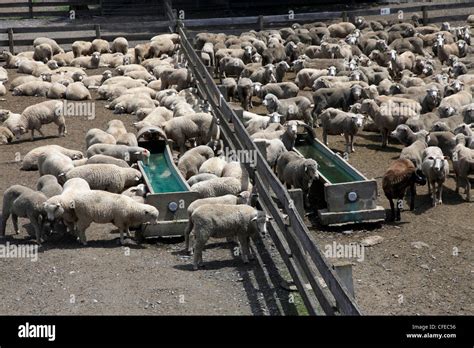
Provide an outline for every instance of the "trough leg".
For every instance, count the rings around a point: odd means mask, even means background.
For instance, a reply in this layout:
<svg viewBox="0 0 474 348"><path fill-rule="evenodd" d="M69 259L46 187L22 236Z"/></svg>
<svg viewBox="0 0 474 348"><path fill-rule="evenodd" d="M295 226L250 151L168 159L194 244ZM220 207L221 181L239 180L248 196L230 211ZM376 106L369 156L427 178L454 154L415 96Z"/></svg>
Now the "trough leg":
<svg viewBox="0 0 474 348"><path fill-rule="evenodd" d="M243 262L246 264L249 262L248 256L249 254L249 244L246 236L239 235L238 238L241 248L241 254Z"/></svg>
<svg viewBox="0 0 474 348"><path fill-rule="evenodd" d="M12 213L12 221L14 229L14 232L17 234L19 234L18 221L18 217L17 215Z"/></svg>

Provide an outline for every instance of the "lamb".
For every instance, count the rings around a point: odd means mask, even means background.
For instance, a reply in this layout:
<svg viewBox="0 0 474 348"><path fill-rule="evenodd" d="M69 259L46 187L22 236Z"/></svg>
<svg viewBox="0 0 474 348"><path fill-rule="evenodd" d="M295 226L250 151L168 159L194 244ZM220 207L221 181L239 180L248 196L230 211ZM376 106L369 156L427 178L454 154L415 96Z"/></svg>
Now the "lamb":
<svg viewBox="0 0 474 348"><path fill-rule="evenodd" d="M253 82L248 78L246 78L240 77L237 84L237 94L241 103L242 108L247 111L248 111L249 108L253 107L252 99L253 93Z"/></svg>
<svg viewBox="0 0 474 348"><path fill-rule="evenodd" d="M139 184L139 185L132 187L129 188L120 194L127 196L131 198L135 201L139 203L145 204L145 200L147 193L147 189L145 184Z"/></svg>
<svg viewBox="0 0 474 348"><path fill-rule="evenodd" d="M304 201L305 206L309 206L309 194L310 188L314 180L319 178L317 162L313 159L307 159L292 151L289 151L282 154L278 159L276 168L278 176L282 183L289 188L293 187L302 189L303 193Z"/></svg>
<svg viewBox="0 0 474 348"><path fill-rule="evenodd" d="M261 139L255 138L254 142L257 146L261 146L265 148L264 155L265 153L265 158L270 167L270 168L274 169L276 165L278 159L284 152L288 151L283 142L279 139Z"/></svg>
<svg viewBox="0 0 474 348"><path fill-rule="evenodd" d="M38 158L43 154L51 152L58 151L74 160L77 160L83 158L83 153L80 151L69 149L56 145L46 145L35 148L26 154L23 159L20 170L30 171L29 170L38 170Z"/></svg>
<svg viewBox="0 0 474 348"><path fill-rule="evenodd" d="M67 227L70 233L75 230L75 225L77 218L70 204L76 196L79 196L90 190L89 184L84 180L80 178L74 178L64 183L62 194L54 196L48 199L43 205L43 209L47 217L48 221L53 222L60 220L62 220Z"/></svg>
<svg viewBox="0 0 474 348"><path fill-rule="evenodd" d="M199 167L199 173L208 173L213 174L219 177L222 176L222 172L224 168L227 163L225 160L219 157L212 157L208 159Z"/></svg>
<svg viewBox="0 0 474 348"><path fill-rule="evenodd" d="M196 209L191 216L190 223L192 225L191 234L195 237L194 248L194 256L193 267L196 271L202 261L202 252L209 238L214 238L237 237L241 246L243 263L248 263L250 255L249 242L249 238L254 236L259 229L262 233L266 233L266 223L270 219L265 213L246 205L211 205L205 204Z"/></svg>
<svg viewBox="0 0 474 348"><path fill-rule="evenodd" d="M0 122L3 122L3 126L7 128L8 128L11 132L14 128L18 123L21 117L21 114L12 113L10 110L2 109L4 110L0 110Z"/></svg>
<svg viewBox="0 0 474 348"><path fill-rule="evenodd" d="M128 52L128 47L129 47L127 39L123 37L118 37L114 39L111 46L111 52L115 53L118 52L123 53L121 54L126 55Z"/></svg>
<svg viewBox="0 0 474 348"><path fill-rule="evenodd" d="M100 129L94 128L92 128L87 132L85 138L86 144L86 148L88 148L95 144L116 144L116 138L112 135Z"/></svg>
<svg viewBox="0 0 474 348"><path fill-rule="evenodd" d="M124 168L111 164L88 164L82 166L76 167L64 174L60 174L58 179L63 183L72 178L81 178L87 181L92 190L101 190L116 193L121 193L127 188L138 184L141 179L141 172L132 168Z"/></svg>
<svg viewBox="0 0 474 348"><path fill-rule="evenodd" d="M19 234L18 217L28 218L35 231L36 241L40 245L42 241L43 215L42 205L48 198L42 193L20 185L13 185L4 192L3 199L2 222L0 228L0 239L5 237L6 223L11 214L15 233Z"/></svg>
<svg viewBox="0 0 474 348"><path fill-rule="evenodd" d="M255 83L254 88L255 93L259 98L264 99L267 94L271 94L275 95L279 99L286 99L295 97L298 95L299 89L297 85L292 82L279 82L277 83L270 83L263 86L259 83Z"/></svg>
<svg viewBox="0 0 474 348"><path fill-rule="evenodd" d="M459 188L463 185L466 196L466 201L470 202L470 191L471 185L468 176L474 173L474 150L470 149L465 146L466 140L464 134L457 134L456 137L456 146L453 152L453 165L454 171L456 175L456 193L459 193Z"/></svg>
<svg viewBox="0 0 474 348"><path fill-rule="evenodd" d="M438 108L438 112L441 118L451 116L460 111L462 107L471 103L472 103L472 95L470 91L461 91L457 93L444 98L441 102Z"/></svg>
<svg viewBox="0 0 474 348"><path fill-rule="evenodd" d="M87 88L86 88L82 82L76 82L72 83L67 86L65 95L67 100L77 100L75 101L84 100L91 100L92 98L90 93Z"/></svg>
<svg viewBox="0 0 474 348"><path fill-rule="evenodd" d="M442 195L443 185L449 173L449 163L445 158L441 149L434 146L429 146L423 151L421 168L423 173L427 178L429 194L432 195L432 206L436 206L438 204L442 204Z"/></svg>
<svg viewBox="0 0 474 348"><path fill-rule="evenodd" d="M138 161L142 161L146 162L150 156L150 152L146 149L141 147L133 147L125 145L99 144L94 144L87 149L87 157L89 158L95 155L100 154L110 156L115 158L122 159L129 163L135 163Z"/></svg>
<svg viewBox="0 0 474 348"><path fill-rule="evenodd" d="M189 179L199 173L199 169L205 161L209 159L214 157L214 153L212 149L208 146L204 145L200 145L186 152L178 161L178 168L181 173L185 178L185 179Z"/></svg>
<svg viewBox="0 0 474 348"><path fill-rule="evenodd" d="M67 156L58 151L54 151L41 154L38 159L38 167L40 176L49 174L54 176L57 178L65 174L70 170L74 168L73 160Z"/></svg>
<svg viewBox="0 0 474 348"><path fill-rule="evenodd" d="M13 140L14 136L10 129L6 127L0 126L0 144L5 144L9 143Z"/></svg>
<svg viewBox="0 0 474 348"><path fill-rule="evenodd" d="M217 178L217 176L213 174L207 173L202 173L200 174L196 174L190 177L187 181L188 185L191 186L199 182L206 181L212 179Z"/></svg>
<svg viewBox="0 0 474 348"><path fill-rule="evenodd" d="M77 218L76 225L80 241L83 245L87 245L85 232L92 222L99 223L113 223L120 231L120 243L124 245L124 234L129 235L129 227L144 224L157 223L159 214L158 210L154 207L150 205L138 203L131 198L123 195L100 191L91 190L77 196L70 202L70 206Z"/></svg>
<svg viewBox="0 0 474 348"><path fill-rule="evenodd" d="M16 126L12 129L12 133L18 138L29 130L31 130L31 138L34 139L34 131L37 130L43 138L45 136L41 131L41 126L45 124L54 123L58 126L58 130L59 136L64 136L67 134L64 116L62 114L63 103L59 101L45 101L28 107L22 112L21 117Z"/></svg>
<svg viewBox="0 0 474 348"><path fill-rule="evenodd" d="M251 193L247 191L243 191L237 195L226 195L218 197L213 197L200 199L196 200L189 205L187 209L188 219L189 221L187 225L184 233L185 239L185 251L189 253L189 235L193 227L191 220L191 217L194 211L201 206L206 205L222 205L220 204L231 205L250 204Z"/></svg>
<svg viewBox="0 0 474 348"><path fill-rule="evenodd" d="M63 188L62 187L58 182L56 177L52 175L43 175L37 180L36 189L36 190L41 192L48 198L50 198L54 196L59 195L63 192Z"/></svg>
<svg viewBox="0 0 474 348"><path fill-rule="evenodd" d="M382 180L382 187L386 197L389 201L391 209L391 218L388 220L397 221L401 221L401 216L400 211L403 206L403 201L407 188L410 188L410 210L414 210L415 206L415 201L416 191L415 184L422 185L426 185L426 179L421 170L416 168L412 161L408 159L398 159L391 163L391 164L385 173ZM393 200L397 199L396 212Z"/></svg>
<svg viewBox="0 0 474 348"><path fill-rule="evenodd" d="M294 147L297 135L297 130L298 122L294 121L289 121L286 125L286 129L275 131L265 131L257 132L251 135L251 139L280 139L283 143L288 151L291 151Z"/></svg>
<svg viewBox="0 0 474 348"><path fill-rule="evenodd" d="M320 115L321 125L323 129L323 141L327 146L327 135L337 135L344 134L346 147L346 152L350 153L355 151L354 146L354 137L363 125L364 119L364 115L346 112L331 108L328 108Z"/></svg>
<svg viewBox="0 0 474 348"><path fill-rule="evenodd" d="M282 122L286 122L288 120L299 120L303 121L307 124L313 126L313 119L311 115L311 108L312 106L310 101L308 98L301 96L280 100L276 96L272 94L267 94L263 101L263 105L265 105L269 113L278 113L283 118Z"/></svg>
<svg viewBox="0 0 474 348"><path fill-rule="evenodd" d="M199 182L195 184L191 187L191 191L198 192L200 198L204 198L222 196L227 194L231 194L236 195L241 192L247 190L251 190L251 185L243 185L240 179L232 177L219 177L205 181Z"/></svg>
<svg viewBox="0 0 474 348"><path fill-rule="evenodd" d="M28 96L45 97L52 85L51 83L42 81L31 81L22 84L14 88L12 92L12 96Z"/></svg>
<svg viewBox="0 0 474 348"><path fill-rule="evenodd" d="M91 42L81 41L74 41L72 45L72 50L75 58L82 56L87 56L93 53L92 48L92 44Z"/></svg>

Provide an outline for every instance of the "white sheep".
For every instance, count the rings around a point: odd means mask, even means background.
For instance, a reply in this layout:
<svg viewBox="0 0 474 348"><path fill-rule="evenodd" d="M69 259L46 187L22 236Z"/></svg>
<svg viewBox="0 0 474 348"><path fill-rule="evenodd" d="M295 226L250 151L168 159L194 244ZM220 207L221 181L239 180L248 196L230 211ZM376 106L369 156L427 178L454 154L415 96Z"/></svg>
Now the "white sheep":
<svg viewBox="0 0 474 348"><path fill-rule="evenodd" d="M23 170L38 170L38 159L42 154L51 152L58 151L74 160L82 159L84 154L80 151L65 148L58 145L46 145L35 148L27 153L23 158L22 163L20 169Z"/></svg>
<svg viewBox="0 0 474 348"><path fill-rule="evenodd" d="M265 158L271 169L275 168L278 159L281 155L287 151L287 150L283 142L279 139L261 139L257 138L253 140L256 145L261 144L265 149Z"/></svg>
<svg viewBox="0 0 474 348"><path fill-rule="evenodd" d="M122 135L123 135L127 134L127 130L124 124L121 120L113 119L107 123L107 127L105 130L106 133L110 134L116 139Z"/></svg>
<svg viewBox="0 0 474 348"><path fill-rule="evenodd" d="M206 181L212 179L217 178L217 176L213 174L206 173L202 173L200 174L196 174L190 177L187 181L188 185L191 186L199 182Z"/></svg>
<svg viewBox="0 0 474 348"><path fill-rule="evenodd" d="M32 81L26 82L14 88L12 92L12 96L30 96L43 97L47 96L48 90L51 88L52 84L48 82L35 80L37 81Z"/></svg>
<svg viewBox="0 0 474 348"><path fill-rule="evenodd" d="M95 144L116 144L116 138L112 135L100 129L96 128L92 128L87 131L85 138L86 144L86 148L88 148Z"/></svg>
<svg viewBox="0 0 474 348"><path fill-rule="evenodd" d="M177 166L182 175L187 179L199 173L199 169L205 161L215 156L212 149L205 145L200 145L188 151L183 155L179 158Z"/></svg>
<svg viewBox="0 0 474 348"><path fill-rule="evenodd" d="M192 227L191 233L194 237L194 254L193 267L196 271L202 261L202 252L209 238L228 238L237 237L239 242L244 263L248 263L250 257L249 238L255 236L259 229L264 235L266 232L266 224L270 219L265 213L247 205L226 205L224 204L214 205L205 204L196 209L191 216L190 223Z"/></svg>
<svg viewBox="0 0 474 348"><path fill-rule="evenodd" d="M9 143L13 140L14 136L10 129L6 127L0 126L0 144L5 144Z"/></svg>
<svg viewBox="0 0 474 348"><path fill-rule="evenodd" d="M38 167L40 176L49 174L54 176L57 178L60 176L66 174L70 170L74 168L73 160L69 157L65 155L58 151L53 151L41 154L38 158Z"/></svg>
<svg viewBox="0 0 474 348"><path fill-rule="evenodd" d="M191 186L191 190L199 193L200 198L204 198L222 196L227 194L231 194L236 195L241 192L247 190L251 191L251 187L244 187L239 179L232 177L217 177L217 178L197 183Z"/></svg>
<svg viewBox="0 0 474 348"><path fill-rule="evenodd" d="M63 113L63 103L59 101L45 101L28 107L23 111L18 122L12 131L17 138L31 130L31 138L34 139L34 131L37 130L43 138L45 136L41 131L41 126L45 124L54 123L58 126L58 130L59 136L64 136L67 134L65 120Z"/></svg>
<svg viewBox="0 0 474 348"><path fill-rule="evenodd" d="M449 173L449 163L445 158L441 149L435 146L429 146L423 151L421 168L423 173L427 178L429 193L432 197L432 205L442 204L442 195L443 185Z"/></svg>
<svg viewBox="0 0 474 348"><path fill-rule="evenodd" d="M128 53L128 42L126 38L122 37L118 37L114 39L111 46L111 51L114 52L119 52L125 55Z"/></svg>
<svg viewBox="0 0 474 348"><path fill-rule="evenodd" d="M82 82L76 82L72 83L67 86L65 96L67 100L73 100L77 101L82 100L88 100L92 99L91 95L89 91L84 85Z"/></svg>
<svg viewBox="0 0 474 348"><path fill-rule="evenodd" d="M199 169L199 173L207 173L214 174L219 177L222 175L222 172L224 168L227 163L225 160L219 157L212 157L207 160L201 165Z"/></svg>
<svg viewBox="0 0 474 348"><path fill-rule="evenodd" d="M87 164L82 166L76 167L64 174L60 174L58 179L62 182L65 182L70 179L75 178L81 178L87 181L91 188L95 190L102 190L115 193L120 193L129 187L138 184L141 178L141 172L132 168L124 168L111 164Z"/></svg>
<svg viewBox="0 0 474 348"><path fill-rule="evenodd" d="M150 156L150 152L146 149L141 147L135 147L124 145L100 144L95 144L88 148L87 153L87 157L91 157L94 155L101 154L110 156L116 158L123 159L130 163L134 163L138 161L142 161L146 162Z"/></svg>
<svg viewBox="0 0 474 348"><path fill-rule="evenodd" d="M147 188L145 184L139 184L139 185L132 187L129 188L121 193L121 194L129 197L136 201L136 202L144 204L147 193Z"/></svg>
<svg viewBox="0 0 474 348"><path fill-rule="evenodd" d="M120 135L117 139L117 144L119 144L131 146L138 146L138 143L137 138L134 133L127 133Z"/></svg>
<svg viewBox="0 0 474 348"><path fill-rule="evenodd" d="M63 192L63 188L58 182L56 177L48 174L49 175L44 175L40 177L37 181L36 186L36 190L42 192L46 197L50 198L54 196L59 195Z"/></svg>
<svg viewBox="0 0 474 348"><path fill-rule="evenodd" d="M46 95L48 99L61 99L65 98L66 94L67 88L64 84L56 82L52 84L51 85Z"/></svg>

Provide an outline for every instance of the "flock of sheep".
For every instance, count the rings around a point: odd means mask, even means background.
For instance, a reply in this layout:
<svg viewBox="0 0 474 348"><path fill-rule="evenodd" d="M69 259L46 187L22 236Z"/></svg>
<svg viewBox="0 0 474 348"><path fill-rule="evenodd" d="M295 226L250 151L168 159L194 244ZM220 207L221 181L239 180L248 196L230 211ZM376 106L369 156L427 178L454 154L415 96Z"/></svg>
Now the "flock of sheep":
<svg viewBox="0 0 474 348"><path fill-rule="evenodd" d="M305 159L293 150L299 127L322 127L325 144L329 135L345 135L347 153L354 151L354 138L360 129L378 132L382 135L382 146L386 146L389 136L393 136L406 146L383 178L383 188L392 208L393 218L400 219L400 204L395 208L392 199L402 200L409 186L412 193L411 209L414 209L415 185L428 182L433 193L433 205L442 202L442 186L449 172L449 157L452 161L458 187L464 187L469 200L469 175L474 172L474 137L470 126L474 121L471 86L474 82L471 72L469 27L450 28L449 24L422 26L415 17L412 23L392 23L366 20L358 16L354 23L293 25L279 30L250 31L237 35L197 33L194 44L204 62L214 68L226 97L239 100L244 110L242 120L252 138L264 151L267 160L284 185L303 189L306 204L311 183L318 178L318 163L313 159ZM130 48L125 37L116 38L111 44L104 40L73 42L72 51L66 52L51 38L36 38L33 44L35 50L14 55L4 51L5 69L0 67L0 80L8 81L8 68L23 74L8 83L12 96L42 96L51 99L28 107L20 114L0 109L0 142L5 144L27 133L41 132L42 124L57 124L59 136L67 136L67 118L63 113L61 99L77 101L92 99L91 90L96 90L96 98L107 100L106 107L116 114L132 114L136 119L134 125L139 136L167 139L179 152L177 168L200 198L188 207L189 223L185 232L187 251L192 237L194 246L194 269L202 262L202 251L209 238L236 238L240 245L244 262L251 257L248 241L257 231L265 232L269 216L251 206L256 193L243 163L224 160L219 124L197 92L194 79L179 50L180 39L177 34L161 34L147 42ZM147 162L151 152L139 146L136 133L128 131L121 120L109 121L105 129L90 128L85 135L85 152L50 144L35 148L22 159L21 170L38 170L40 175L35 189L15 184L4 192L0 238L5 237L6 221L12 216L14 231L18 234L18 217L28 218L34 228L36 241L40 243L63 226L86 244L85 230L93 223L113 223L119 230L122 244L130 228L158 222L159 211L146 203L147 188L137 167L137 161ZM248 111L258 97L268 110L268 115L259 115ZM88 75L87 70L101 67L109 69L98 75ZM289 72L296 73L295 82L287 81ZM2 83L0 94L8 93Z"/></svg>
<svg viewBox="0 0 474 348"><path fill-rule="evenodd" d="M328 135L344 135L347 153L354 152L354 137L360 129L381 134L381 146L386 147L390 137L396 138L405 146L398 159L388 169L383 179L383 188L391 206L393 219L399 220L402 203L407 188L411 187L412 197L410 208L414 208L415 185L428 183L433 205L442 203L442 188L450 169L447 159L451 159L456 179L456 193L463 186L468 202L470 198L469 175L474 172L474 105L472 95L474 80L470 31L470 25L474 25L474 15L468 17L468 26L451 27L450 23L422 25L419 17L415 14L409 22L368 21L358 16L353 23L345 22L328 25L324 23L298 24L278 30L250 31L235 35L201 33L196 36L196 45L204 62L214 65L226 95L239 101L244 109L243 120L254 142L264 142L270 154L269 163L274 167L281 160L281 167L286 166L286 151L292 151L296 134L291 132L295 122L311 127L322 127L323 141L327 144ZM268 115L262 116L247 111L253 106L252 97L258 97L267 108ZM295 186L294 180L289 182L280 169L277 173L283 182ZM307 179L301 187L306 194L313 178ZM295 74L294 82L290 81L289 70ZM398 200L395 211L394 199Z"/></svg>

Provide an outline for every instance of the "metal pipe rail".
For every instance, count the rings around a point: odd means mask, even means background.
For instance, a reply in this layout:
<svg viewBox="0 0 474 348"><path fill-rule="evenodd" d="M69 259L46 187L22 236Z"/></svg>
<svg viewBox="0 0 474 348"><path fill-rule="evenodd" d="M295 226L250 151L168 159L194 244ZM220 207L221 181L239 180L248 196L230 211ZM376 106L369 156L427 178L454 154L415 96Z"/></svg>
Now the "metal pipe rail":
<svg viewBox="0 0 474 348"><path fill-rule="evenodd" d="M261 153L250 138L242 123L221 94L213 79L194 50L193 45L188 41L183 22L177 21L176 29L181 39L181 49L196 80L198 89L205 99L209 102L219 119L223 134L233 145L238 150L255 152L257 158L255 167L245 164L251 175L258 190L260 203L265 210L274 217L274 222L269 230L270 234L288 269L310 314L317 314L318 310L317 303L327 315L337 314L334 309L332 295L341 314L350 315L361 315L360 309L320 250L309 237L309 231L300 216L290 195L272 171ZM325 292L317 280L317 270L326 283L330 293ZM273 200L270 191L274 193L283 206L282 214ZM306 285L307 281L312 286L310 291ZM173 14L168 17L174 20Z"/></svg>

